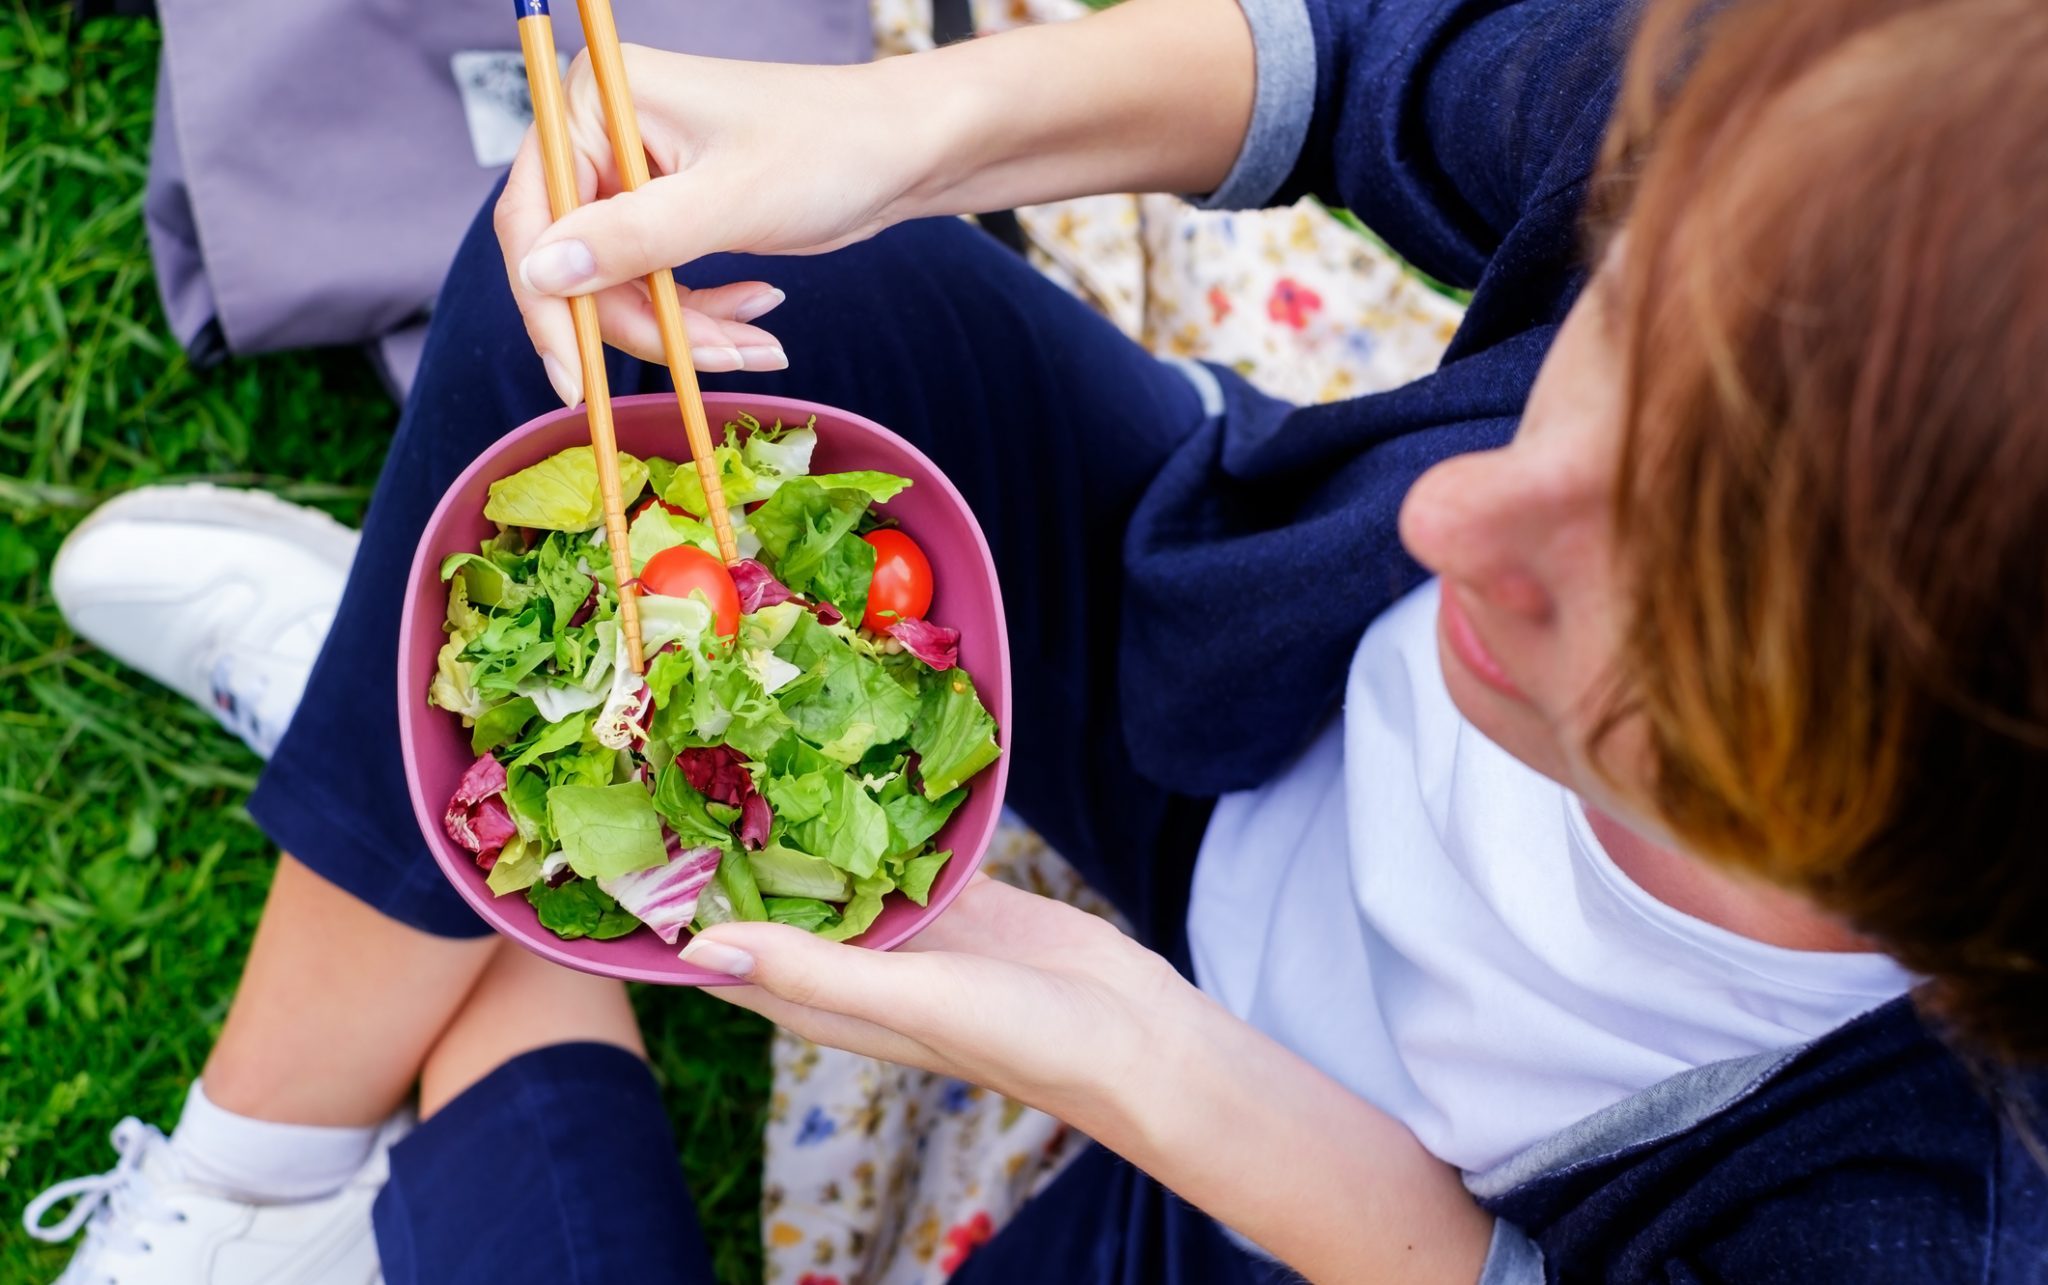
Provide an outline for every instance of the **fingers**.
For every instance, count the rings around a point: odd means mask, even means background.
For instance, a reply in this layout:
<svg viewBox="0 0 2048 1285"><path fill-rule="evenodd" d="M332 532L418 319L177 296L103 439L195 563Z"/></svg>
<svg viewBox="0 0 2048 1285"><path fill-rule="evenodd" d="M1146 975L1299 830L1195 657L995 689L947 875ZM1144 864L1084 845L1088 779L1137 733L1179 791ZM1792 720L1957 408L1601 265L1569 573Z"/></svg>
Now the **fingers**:
<svg viewBox="0 0 2048 1285"><path fill-rule="evenodd" d="M686 308L683 314L694 369L707 373L741 370L764 372L785 369L789 362L778 340L770 333L753 326L708 317ZM659 365L668 362L653 311L645 295L629 287L615 287L597 296L600 325L607 342L639 358Z"/></svg>
<svg viewBox="0 0 2048 1285"><path fill-rule="evenodd" d="M494 212L494 225L508 268L508 280L525 328L557 394L571 407L582 401L583 387L573 324L566 299L533 289L517 266L527 258L527 249L554 226L547 203L535 135L529 130ZM695 368L704 372L781 370L787 367L787 358L773 334L748 324L783 302L782 292L764 282L752 281L682 293ZM598 294L599 322L608 342L643 359L662 364L666 360L652 310L643 288L631 281Z"/></svg>
<svg viewBox="0 0 2048 1285"><path fill-rule="evenodd" d="M722 987L706 988L714 997L757 1013L781 1027L813 1042L908 1066L931 1070L939 1069L938 1061L926 1046L910 1038L870 1022L791 1003L758 986Z"/></svg>
<svg viewBox="0 0 2048 1285"><path fill-rule="evenodd" d="M796 927L763 922L722 924L694 937L681 955L683 961L727 976L738 977L786 1004L900 1029L904 1019L945 999L940 993L948 980L942 962L928 955L893 954L829 941Z"/></svg>
<svg viewBox="0 0 2048 1285"><path fill-rule="evenodd" d="M726 230L718 224L718 212L730 202L691 199L691 194L714 190L696 171L658 177L635 192L621 192L571 212L536 240L518 263L518 273L527 289L552 295L587 294L642 277L654 270L689 262L710 247L731 247Z"/></svg>

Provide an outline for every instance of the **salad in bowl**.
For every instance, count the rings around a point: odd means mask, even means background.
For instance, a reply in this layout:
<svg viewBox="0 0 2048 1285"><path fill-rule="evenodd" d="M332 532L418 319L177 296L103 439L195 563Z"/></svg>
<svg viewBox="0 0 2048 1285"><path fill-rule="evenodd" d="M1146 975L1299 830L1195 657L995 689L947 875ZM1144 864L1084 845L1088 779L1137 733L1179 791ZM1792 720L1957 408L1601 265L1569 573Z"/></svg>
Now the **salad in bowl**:
<svg viewBox="0 0 2048 1285"><path fill-rule="evenodd" d="M910 935L963 885L993 829L1001 787L1008 670L992 567L972 515L931 463L887 431L824 407L731 395L706 399L726 431L713 453L741 556L728 567L719 557L695 467L647 447L679 441L670 399L619 399L620 466L645 667L637 674L629 662L593 454L577 412L560 412L514 433L451 488L416 557L401 658L401 723L415 808L442 867L488 920L546 954L590 971L674 982L712 981L673 957L688 933L723 921L772 919L829 937L887 947ZM997 679L993 700L976 679Z"/></svg>

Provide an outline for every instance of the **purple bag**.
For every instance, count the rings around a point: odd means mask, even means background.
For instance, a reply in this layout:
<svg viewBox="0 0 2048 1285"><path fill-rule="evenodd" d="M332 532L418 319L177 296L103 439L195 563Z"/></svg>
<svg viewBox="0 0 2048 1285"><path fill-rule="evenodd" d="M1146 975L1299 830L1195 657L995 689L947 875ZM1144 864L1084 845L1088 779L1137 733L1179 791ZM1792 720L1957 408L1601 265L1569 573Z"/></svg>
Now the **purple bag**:
<svg viewBox="0 0 2048 1285"><path fill-rule="evenodd" d="M195 361L302 346L373 343L388 380L402 396L416 367L426 314L463 233L514 151L530 117L516 27L503 0L159 0L163 42L145 219L164 303L174 333ZM617 17L623 40L724 57L813 63L863 61L873 53L867 0L617 0ZM565 58L583 47L575 0L558 0L553 25Z"/></svg>

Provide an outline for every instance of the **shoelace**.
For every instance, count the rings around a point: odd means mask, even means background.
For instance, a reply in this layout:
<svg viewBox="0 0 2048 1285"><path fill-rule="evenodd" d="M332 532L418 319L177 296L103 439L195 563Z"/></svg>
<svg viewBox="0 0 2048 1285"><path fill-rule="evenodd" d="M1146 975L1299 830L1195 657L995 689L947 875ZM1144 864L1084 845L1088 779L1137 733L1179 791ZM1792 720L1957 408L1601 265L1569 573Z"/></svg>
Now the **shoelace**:
<svg viewBox="0 0 2048 1285"><path fill-rule="evenodd" d="M110 1139L120 1158L115 1167L105 1173L66 1180L51 1186L35 1198L24 1211L22 1220L25 1231L35 1239L49 1243L66 1241L89 1223L94 1223L93 1234L105 1234L113 1248L147 1250L147 1243L134 1229L139 1224L171 1217L182 1222L185 1215L155 1197L140 1169L150 1147L166 1143L162 1132L134 1117L126 1117L111 1132ZM76 1199L72 1209L60 1222L46 1228L42 1218L53 1208L66 1199ZM103 1209L109 1216L94 1222Z"/></svg>

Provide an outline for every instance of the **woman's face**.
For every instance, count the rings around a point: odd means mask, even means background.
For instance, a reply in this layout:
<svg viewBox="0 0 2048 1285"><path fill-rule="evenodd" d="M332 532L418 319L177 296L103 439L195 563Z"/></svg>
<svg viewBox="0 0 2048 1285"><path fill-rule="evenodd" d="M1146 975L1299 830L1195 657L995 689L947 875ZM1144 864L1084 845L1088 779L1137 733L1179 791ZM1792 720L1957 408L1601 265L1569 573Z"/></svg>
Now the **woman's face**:
<svg viewBox="0 0 2048 1285"><path fill-rule="evenodd" d="M1400 516L1401 537L1414 556L1442 579L1438 642L1446 681L1456 705L1479 730L1520 759L1651 838L1661 837L1645 806L1651 776L1646 740L1639 724L1622 723L1600 745L1605 777L1586 758L1588 743L1603 714L1627 619L1627 605L1614 555L1611 508L1622 438L1622 368L1604 309L1611 269L1604 269L1580 295L1543 364L1516 437L1506 447L1450 459L1427 472L1412 488Z"/></svg>

